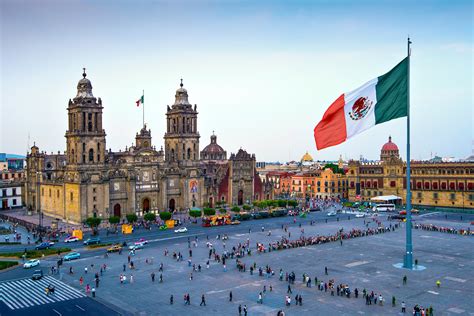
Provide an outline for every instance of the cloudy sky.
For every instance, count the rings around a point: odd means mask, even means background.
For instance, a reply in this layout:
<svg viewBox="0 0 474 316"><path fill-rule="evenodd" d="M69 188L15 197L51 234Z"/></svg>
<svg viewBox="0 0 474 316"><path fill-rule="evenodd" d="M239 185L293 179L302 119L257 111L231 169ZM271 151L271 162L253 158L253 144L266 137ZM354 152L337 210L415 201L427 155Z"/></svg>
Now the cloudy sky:
<svg viewBox="0 0 474 316"><path fill-rule="evenodd" d="M42 1L2 0L1 5L1 70L0 152L25 154L30 134L30 145L35 141L43 151L64 151L68 99L75 96L77 83L85 66L94 88L94 96L103 98L104 124L107 134L107 146L117 151L132 143L136 132L141 128L142 112L134 104L145 89L146 119L158 148L163 144L166 105L172 104L181 77L193 104L198 104L198 128L201 135L201 148L208 144L210 135L214 129L220 144L230 153L242 148L256 154L258 161L297 160L308 150L315 159L357 158L361 155L369 159L377 159L380 149L390 134L405 156L406 150L406 119L402 118L373 128L339 146L317 151L312 131L327 108L341 93L352 90L389 70L406 56L406 38L409 33L413 41L411 77L412 131L412 159L429 159L431 155L465 157L471 154L473 135L473 1L358 1L357 7L350 1L190 1Z"/></svg>

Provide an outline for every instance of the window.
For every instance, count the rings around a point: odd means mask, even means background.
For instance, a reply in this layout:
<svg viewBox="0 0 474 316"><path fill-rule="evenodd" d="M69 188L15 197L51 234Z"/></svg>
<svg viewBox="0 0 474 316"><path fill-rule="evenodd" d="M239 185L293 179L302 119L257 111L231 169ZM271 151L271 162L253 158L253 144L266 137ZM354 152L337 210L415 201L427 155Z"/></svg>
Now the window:
<svg viewBox="0 0 474 316"><path fill-rule="evenodd" d="M14 199L13 198L12 203L14 206L17 205L17 201L18 200Z"/></svg>
<svg viewBox="0 0 474 316"><path fill-rule="evenodd" d="M432 189L435 190L439 189L438 188L438 183L436 182L435 181L432 185Z"/></svg>
<svg viewBox="0 0 474 316"><path fill-rule="evenodd" d="M8 190L4 189L2 191L2 196L5 197L7 196L7 191Z"/></svg>
<svg viewBox="0 0 474 316"><path fill-rule="evenodd" d="M51 189L49 189L49 197L51 197Z"/></svg>
<svg viewBox="0 0 474 316"><path fill-rule="evenodd" d="M93 196L93 200L94 202L98 200L97 199L96 196Z"/></svg>
<svg viewBox="0 0 474 316"><path fill-rule="evenodd" d="M12 195L15 196L16 196L16 188L12 188Z"/></svg>
<svg viewBox="0 0 474 316"><path fill-rule="evenodd" d="M474 194L469 194L469 199L470 201L474 201Z"/></svg>
<svg viewBox="0 0 474 316"><path fill-rule="evenodd" d="M42 188L42 196L44 196L44 188ZM6 195L6 194L7 193L3 194ZM5 191L6 193L6 190Z"/></svg>
<svg viewBox="0 0 474 316"><path fill-rule="evenodd" d="M390 183L390 187L395 187L396 185L396 181L391 181Z"/></svg>
<svg viewBox="0 0 474 316"><path fill-rule="evenodd" d="M92 189L93 193L96 193L96 188L95 187Z"/></svg>
<svg viewBox="0 0 474 316"><path fill-rule="evenodd" d="M356 186L355 185L354 181L352 181L350 182L350 186L352 189Z"/></svg>
<svg viewBox="0 0 474 316"><path fill-rule="evenodd" d="M98 118L98 114L96 113L94 113L94 122L95 130L97 131L98 129L97 124Z"/></svg>
<svg viewBox="0 0 474 316"><path fill-rule="evenodd" d="M434 199L438 199L439 197L438 198L438 193L434 192L436 193L433 193L433 197Z"/></svg>
<svg viewBox="0 0 474 316"><path fill-rule="evenodd" d="M450 195L450 199L453 200L454 200L456 195L454 194L456 193L451 193Z"/></svg>
<svg viewBox="0 0 474 316"><path fill-rule="evenodd" d="M94 152L92 148L89 150L89 162L93 162L94 156Z"/></svg>
<svg viewBox="0 0 474 316"><path fill-rule="evenodd" d="M417 193L417 198L420 199L422 198L422 193L420 192Z"/></svg>
<svg viewBox="0 0 474 316"><path fill-rule="evenodd" d="M92 132L92 113L88 113L88 131L91 132Z"/></svg>
<svg viewBox="0 0 474 316"><path fill-rule="evenodd" d="M70 201L73 201L73 196L74 198L73 192L70 192Z"/></svg>
<svg viewBox="0 0 474 316"><path fill-rule="evenodd" d="M192 149L188 148L187 153L187 158L188 160L191 159L191 150Z"/></svg>
<svg viewBox="0 0 474 316"><path fill-rule="evenodd" d="M60 191L58 190L57 190L57 197L58 199L60 195Z"/></svg>

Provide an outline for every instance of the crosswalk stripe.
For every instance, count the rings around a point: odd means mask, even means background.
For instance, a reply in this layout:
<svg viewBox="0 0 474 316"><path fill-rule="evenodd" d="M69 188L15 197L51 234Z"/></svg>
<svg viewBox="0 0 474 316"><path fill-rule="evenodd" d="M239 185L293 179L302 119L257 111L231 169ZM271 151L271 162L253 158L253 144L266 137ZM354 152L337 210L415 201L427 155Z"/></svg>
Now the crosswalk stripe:
<svg viewBox="0 0 474 316"><path fill-rule="evenodd" d="M16 301L22 308L31 306L27 303L27 299L24 298L19 288L17 293L17 289L12 284L4 283L6 284L2 284L1 286L5 292L12 296L13 293L13 297L17 300Z"/></svg>
<svg viewBox="0 0 474 316"><path fill-rule="evenodd" d="M41 305L70 300L78 298L86 297L86 295L80 291L58 280L51 276L46 276L41 279L35 281L27 278L9 281L4 281L0 282L0 301L1 301L12 310L20 309L30 307L37 305ZM46 288L50 285L54 286L55 290L54 294L46 295Z"/></svg>

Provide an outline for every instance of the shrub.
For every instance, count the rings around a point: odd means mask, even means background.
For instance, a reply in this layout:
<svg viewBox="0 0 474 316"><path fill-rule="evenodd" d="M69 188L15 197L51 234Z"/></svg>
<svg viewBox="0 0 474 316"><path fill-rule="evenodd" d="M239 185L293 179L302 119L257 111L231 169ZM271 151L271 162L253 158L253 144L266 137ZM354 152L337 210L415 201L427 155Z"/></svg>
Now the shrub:
<svg viewBox="0 0 474 316"><path fill-rule="evenodd" d="M243 213L245 214L240 214L240 220L249 220L251 217L251 215L247 213Z"/></svg>
<svg viewBox="0 0 474 316"><path fill-rule="evenodd" d="M0 261L0 270L6 269L13 266L17 265L19 263L16 261Z"/></svg>
<svg viewBox="0 0 474 316"><path fill-rule="evenodd" d="M288 205L294 207L298 206L298 202L294 200L289 200L288 203Z"/></svg>
<svg viewBox="0 0 474 316"><path fill-rule="evenodd" d="M118 224L120 221L120 217L118 216L113 216L109 217L109 223L112 224Z"/></svg>
<svg viewBox="0 0 474 316"><path fill-rule="evenodd" d="M247 211L251 210L251 206L247 205L243 205L243 209Z"/></svg>
<svg viewBox="0 0 474 316"><path fill-rule="evenodd" d="M127 213L126 218L128 222L129 223L133 223L137 221L138 220L138 216L135 214L128 214Z"/></svg>
<svg viewBox="0 0 474 316"><path fill-rule="evenodd" d="M239 206L233 206L231 209L232 213L233 212L239 213L241 210Z"/></svg>
<svg viewBox="0 0 474 316"><path fill-rule="evenodd" d="M156 220L156 215L153 213L149 212L144 215L144 220L151 222Z"/></svg>
<svg viewBox="0 0 474 316"><path fill-rule="evenodd" d="M203 207L203 211L204 215L209 216L215 215L216 212L214 208L205 207L204 209Z"/></svg>
<svg viewBox="0 0 474 316"><path fill-rule="evenodd" d="M92 244L87 246L87 248L92 249L104 247L108 247L112 245L112 243L101 243L99 244Z"/></svg>
<svg viewBox="0 0 474 316"><path fill-rule="evenodd" d="M85 222L88 226L92 228L93 235L96 235L97 233L97 228L100 224L102 219L97 217L90 217L86 219Z"/></svg>
<svg viewBox="0 0 474 316"><path fill-rule="evenodd" d="M200 210L198 210L194 209L196 210L191 210L189 211L189 215L194 218L201 217L202 215L202 211Z"/></svg>
<svg viewBox="0 0 474 316"><path fill-rule="evenodd" d="M29 259L34 258L38 258L42 257L43 253L46 257L48 255L57 254L57 253L59 249L60 253L69 252L71 251L71 248L49 248L51 249L35 250L28 250L26 253L26 258ZM23 256L24 252L13 252L9 253L2 253L1 255L4 257L16 257L20 258Z"/></svg>
<svg viewBox="0 0 474 316"><path fill-rule="evenodd" d="M278 207L285 207L287 203L287 200L278 200L277 203Z"/></svg>
<svg viewBox="0 0 474 316"><path fill-rule="evenodd" d="M159 215L162 220L165 221L171 219L172 215L170 212L164 211L166 212L161 212ZM150 214L149 212L148 214Z"/></svg>
<svg viewBox="0 0 474 316"><path fill-rule="evenodd" d="M228 211L224 208L220 208L219 211L221 214L224 214Z"/></svg>

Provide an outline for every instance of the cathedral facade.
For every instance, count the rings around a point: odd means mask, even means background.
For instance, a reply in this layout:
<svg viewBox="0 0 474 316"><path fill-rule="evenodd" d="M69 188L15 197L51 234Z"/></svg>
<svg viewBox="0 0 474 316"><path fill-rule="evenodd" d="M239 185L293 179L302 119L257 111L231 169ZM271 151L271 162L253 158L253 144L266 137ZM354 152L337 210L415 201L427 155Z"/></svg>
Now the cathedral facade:
<svg viewBox="0 0 474 316"><path fill-rule="evenodd" d="M136 135L134 145L114 153L106 148L106 134L102 124L102 113L103 107L101 98L94 97L91 83L84 70L83 77L77 84L77 96L68 102L68 129L66 133L66 152L57 154L41 152L35 144L27 154L26 189L26 204L28 208L73 223L79 223L90 217L103 217L118 216L122 218L127 214L135 214L141 216L148 212L186 210L195 207L214 206L217 201L230 205L240 205L261 199L271 198L272 185L261 181L256 170L255 154L250 154L241 149L227 159L227 152L218 145L216 135L211 135L211 143L200 152L199 147L200 135L197 128L197 106L189 103L187 90L183 86L182 81L176 92L174 104L166 108L166 130L164 136L164 145L158 151L152 141L151 130L145 125Z"/></svg>

